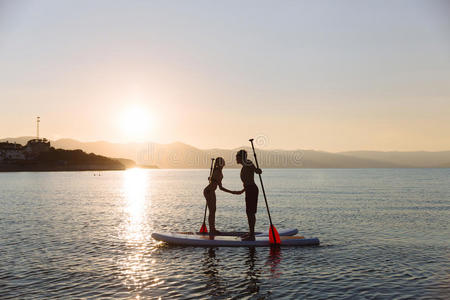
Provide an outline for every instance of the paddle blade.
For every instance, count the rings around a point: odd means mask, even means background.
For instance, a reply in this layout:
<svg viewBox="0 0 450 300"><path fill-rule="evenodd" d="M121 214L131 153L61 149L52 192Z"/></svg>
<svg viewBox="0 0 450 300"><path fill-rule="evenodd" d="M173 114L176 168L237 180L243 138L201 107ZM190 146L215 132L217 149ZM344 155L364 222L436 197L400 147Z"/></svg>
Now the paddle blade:
<svg viewBox="0 0 450 300"><path fill-rule="evenodd" d="M199 232L202 233L208 233L208 231L207 227L205 223L203 223Z"/></svg>
<svg viewBox="0 0 450 300"><path fill-rule="evenodd" d="M269 235L269 240L270 244L281 244L281 240L279 234L276 229L274 225L272 225L270 226Z"/></svg>

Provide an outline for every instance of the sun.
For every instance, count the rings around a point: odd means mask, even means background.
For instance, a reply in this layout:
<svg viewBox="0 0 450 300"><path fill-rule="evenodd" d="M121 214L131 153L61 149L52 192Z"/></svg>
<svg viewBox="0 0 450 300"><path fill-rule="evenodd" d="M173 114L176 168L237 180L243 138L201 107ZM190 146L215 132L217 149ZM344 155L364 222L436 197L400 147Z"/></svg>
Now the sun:
<svg viewBox="0 0 450 300"><path fill-rule="evenodd" d="M127 139L134 140L142 140L148 137L151 124L151 117L149 112L145 108L137 106L133 106L135 107L130 107L123 112L120 125L123 132L127 137Z"/></svg>

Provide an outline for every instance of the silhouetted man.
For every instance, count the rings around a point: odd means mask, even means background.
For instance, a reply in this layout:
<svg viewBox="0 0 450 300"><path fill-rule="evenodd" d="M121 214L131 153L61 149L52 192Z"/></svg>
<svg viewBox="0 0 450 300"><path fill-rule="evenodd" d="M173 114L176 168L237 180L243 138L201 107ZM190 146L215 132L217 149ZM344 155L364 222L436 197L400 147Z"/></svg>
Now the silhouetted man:
<svg viewBox="0 0 450 300"><path fill-rule="evenodd" d="M263 173L261 169L255 167L251 160L247 160L247 152L244 150L239 150L236 155L236 159L237 163L242 165L240 176L242 182L244 187L245 192L246 212L248 220L249 228L249 234L243 237L243 240L255 241L254 230L256 221L256 217L258 198L259 190L257 186L254 181L254 175L255 173L259 174Z"/></svg>

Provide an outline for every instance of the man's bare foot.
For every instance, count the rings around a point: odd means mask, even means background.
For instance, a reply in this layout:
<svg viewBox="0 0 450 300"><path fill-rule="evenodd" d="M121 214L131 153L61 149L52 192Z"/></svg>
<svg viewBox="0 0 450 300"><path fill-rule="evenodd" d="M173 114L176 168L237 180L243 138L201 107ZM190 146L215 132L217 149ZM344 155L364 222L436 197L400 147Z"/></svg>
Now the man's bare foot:
<svg viewBox="0 0 450 300"><path fill-rule="evenodd" d="M255 241L255 237L256 236L252 235L247 234L247 235L242 236L241 240L244 241Z"/></svg>

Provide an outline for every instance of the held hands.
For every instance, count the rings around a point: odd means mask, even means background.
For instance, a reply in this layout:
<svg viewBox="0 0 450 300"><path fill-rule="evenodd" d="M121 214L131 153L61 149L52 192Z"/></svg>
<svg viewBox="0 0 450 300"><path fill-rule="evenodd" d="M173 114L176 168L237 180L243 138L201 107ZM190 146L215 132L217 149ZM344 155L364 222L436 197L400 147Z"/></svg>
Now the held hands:
<svg viewBox="0 0 450 300"><path fill-rule="evenodd" d="M255 171L256 174L262 174L262 170L259 168L258 167Z"/></svg>
<svg viewBox="0 0 450 300"><path fill-rule="evenodd" d="M239 191L232 191L232 194L238 195L242 194L245 190L246 189L243 189Z"/></svg>

